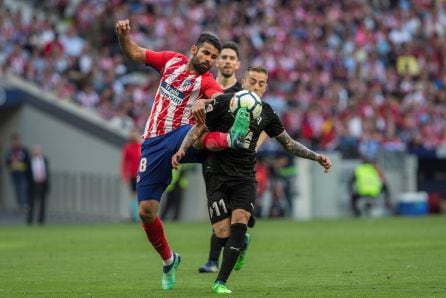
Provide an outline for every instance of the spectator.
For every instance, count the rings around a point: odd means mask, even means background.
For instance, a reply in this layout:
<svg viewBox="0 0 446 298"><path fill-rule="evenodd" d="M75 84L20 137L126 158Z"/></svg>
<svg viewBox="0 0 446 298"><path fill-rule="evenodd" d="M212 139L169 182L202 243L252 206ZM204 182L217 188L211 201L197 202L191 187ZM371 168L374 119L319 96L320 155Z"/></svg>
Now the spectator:
<svg viewBox="0 0 446 298"><path fill-rule="evenodd" d="M411 51L408 44L403 44L402 54L398 56L397 61L397 71L400 76L409 75L413 76L418 75L420 71L418 62L416 58Z"/></svg>
<svg viewBox="0 0 446 298"><path fill-rule="evenodd" d="M40 145L35 145L32 149L31 165L32 175L31 184L31 188L29 200L29 206L27 219L27 223L31 225L33 223L34 211L34 207L36 203L39 203L38 219L38 223L41 225L45 223L46 217L46 197L49 191L50 187L50 176L49 163L47 158L42 153Z"/></svg>
<svg viewBox="0 0 446 298"><path fill-rule="evenodd" d="M127 127L131 121L140 129L144 127L143 114L150 110L157 85L149 74L139 84L146 94L143 98L146 105L141 111L141 95L126 93L124 84L131 77L136 77L143 67L130 64L119 55L114 36L109 34L114 25L112 21L131 14L135 22L133 35L138 42L156 50L170 48L183 53L203 29L215 31L222 39L239 41L240 45L240 59L248 64L265 64L270 72L269 92L265 99L273 105L292 134L316 149L340 149L346 158L355 158L364 132L376 129L381 133L395 122L395 131L391 136L391 147L387 139L379 144L379 150L392 150L399 140L405 144L397 147L407 150L418 133L422 134L429 150L435 150L439 145L438 136L446 125L446 116L429 120L431 112L444 110L444 98L446 90L445 35L446 3L439 1L385 1L363 2L334 0L308 1L207 1L205 5L199 1L185 1L183 6L175 6L175 1L164 1L162 10L156 2L148 4L113 1L105 6L99 2L83 0L72 2L57 0L39 2L45 13L58 18L37 15L32 9L30 15L10 8L7 2L0 13L0 73L17 75L48 90L75 102L79 100L108 120L114 115L121 114L122 101L127 100L133 103L133 111L125 111L131 120L114 120ZM102 92L107 88L113 89L113 100L102 100ZM91 83L95 93L84 94L83 85ZM387 116L385 110L391 101L393 119ZM405 126L403 117L412 118L411 128ZM225 14L226 18L215 18L215 10ZM189 35L177 34L184 28L189 28ZM264 29L260 24L269 24Z"/></svg>
<svg viewBox="0 0 446 298"><path fill-rule="evenodd" d="M362 163L356 167L354 174L350 182L351 204L353 213L356 218L362 215L370 215L371 209L380 204L381 195L385 203L385 207L390 210L392 207L390 199L390 195L384 176L377 166L376 161L368 159L364 157Z"/></svg>
<svg viewBox="0 0 446 298"><path fill-rule="evenodd" d="M141 153L141 137L139 131L135 128L131 130L130 135L129 141L125 145L122 151L121 166L121 177L123 182L129 185L129 187L131 194L131 198L129 204L130 213L130 217L133 221L137 222L139 221L138 208L138 204L136 194L136 187L137 175Z"/></svg>
<svg viewBox="0 0 446 298"><path fill-rule="evenodd" d="M27 148L22 145L20 136L17 132L11 135L11 146L7 152L6 159L6 164L10 173L12 183L14 188L18 210L23 212L27 209L28 203L29 194L31 178L31 165L29 153Z"/></svg>
<svg viewBox="0 0 446 298"><path fill-rule="evenodd" d="M281 182L276 186L282 189L278 192L282 194L282 205L284 210L283 215L288 217L292 216L294 208L294 202L293 202L295 191L295 185L294 180L297 174L297 170L296 166L294 162L294 157L287 152L283 150L279 150L276 157L273 165L274 171L275 180Z"/></svg>
<svg viewBox="0 0 446 298"><path fill-rule="evenodd" d="M129 111L127 107L123 104L122 104L117 113L110 121L110 123L112 126L120 128L124 130L130 130L134 128L134 123L133 119L129 116Z"/></svg>
<svg viewBox="0 0 446 298"><path fill-rule="evenodd" d="M263 211L263 207L267 190L269 186L269 179L270 181L268 167L265 163L262 157L258 156L256 164L256 178L257 184L256 201L254 210L255 214L255 217L262 217Z"/></svg>

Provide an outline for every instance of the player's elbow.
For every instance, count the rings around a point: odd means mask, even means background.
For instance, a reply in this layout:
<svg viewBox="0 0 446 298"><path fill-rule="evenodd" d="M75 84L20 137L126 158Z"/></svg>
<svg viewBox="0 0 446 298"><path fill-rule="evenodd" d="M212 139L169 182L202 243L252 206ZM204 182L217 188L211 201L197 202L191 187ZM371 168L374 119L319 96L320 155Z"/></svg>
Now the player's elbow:
<svg viewBox="0 0 446 298"><path fill-rule="evenodd" d="M138 63L145 64L145 55L143 51L142 51L136 50L138 51L131 51L126 54L127 57L131 60Z"/></svg>
<svg viewBox="0 0 446 298"><path fill-rule="evenodd" d="M126 42L121 44L122 49L125 56L130 60L139 63L144 63L144 65L146 61L145 56L145 49L138 46L136 43L132 42Z"/></svg>

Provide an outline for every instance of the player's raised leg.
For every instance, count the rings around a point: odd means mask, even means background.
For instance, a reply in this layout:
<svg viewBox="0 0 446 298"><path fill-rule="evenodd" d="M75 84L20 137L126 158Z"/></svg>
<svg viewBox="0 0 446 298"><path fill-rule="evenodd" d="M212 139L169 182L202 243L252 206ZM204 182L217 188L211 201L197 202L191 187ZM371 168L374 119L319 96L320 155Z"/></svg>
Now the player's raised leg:
<svg viewBox="0 0 446 298"><path fill-rule="evenodd" d="M244 147L245 138L248 132L251 119L249 113L246 109L242 108L237 111L232 127L228 133L216 131L204 133L200 139L194 144L194 147L199 148L204 148L211 151L220 151L229 148L239 149Z"/></svg>
<svg viewBox="0 0 446 298"><path fill-rule="evenodd" d="M234 148L243 148L244 141L249 129L250 117L249 113L246 109L242 108L240 108L237 112L233 125L230 130L229 132L231 141L231 147Z"/></svg>
<svg viewBox="0 0 446 298"><path fill-rule="evenodd" d="M148 240L161 257L163 265L162 272L162 288L168 290L174 287L176 280L176 271L181 260L180 256L171 249L164 231L162 222L158 215L158 212L162 195L171 180L171 174L172 170L170 160L172 152L177 143L181 142L185 134L190 129L186 127L171 132L161 137L146 139L142 145L142 153L137 178L137 190L139 205L139 215L141 219L143 228Z"/></svg>

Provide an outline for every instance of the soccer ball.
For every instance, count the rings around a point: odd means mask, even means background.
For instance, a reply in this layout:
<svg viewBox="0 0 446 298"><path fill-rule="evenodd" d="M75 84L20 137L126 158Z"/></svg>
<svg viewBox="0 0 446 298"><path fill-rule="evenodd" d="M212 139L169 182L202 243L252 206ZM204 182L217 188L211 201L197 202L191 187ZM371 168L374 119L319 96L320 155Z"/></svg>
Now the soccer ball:
<svg viewBox="0 0 446 298"><path fill-rule="evenodd" d="M230 101L230 110L234 116L235 116L240 108L246 108L250 114L251 119L255 119L259 117L262 111L262 102L260 98L256 93L246 90L242 90L234 94L234 95Z"/></svg>

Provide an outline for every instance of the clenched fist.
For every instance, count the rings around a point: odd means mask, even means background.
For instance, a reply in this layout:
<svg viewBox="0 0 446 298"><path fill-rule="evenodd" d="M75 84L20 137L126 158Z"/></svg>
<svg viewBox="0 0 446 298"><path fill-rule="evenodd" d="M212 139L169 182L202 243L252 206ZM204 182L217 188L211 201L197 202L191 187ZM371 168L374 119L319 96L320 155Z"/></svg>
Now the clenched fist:
<svg viewBox="0 0 446 298"><path fill-rule="evenodd" d="M332 166L331 161L328 156L321 154L319 154L316 159L317 162L323 167L324 167L324 172L327 173L328 173L331 167Z"/></svg>
<svg viewBox="0 0 446 298"><path fill-rule="evenodd" d="M120 20L116 22L115 29L117 34L120 35L125 35L129 33L131 28L130 27L130 23L129 19L124 19L126 20Z"/></svg>

